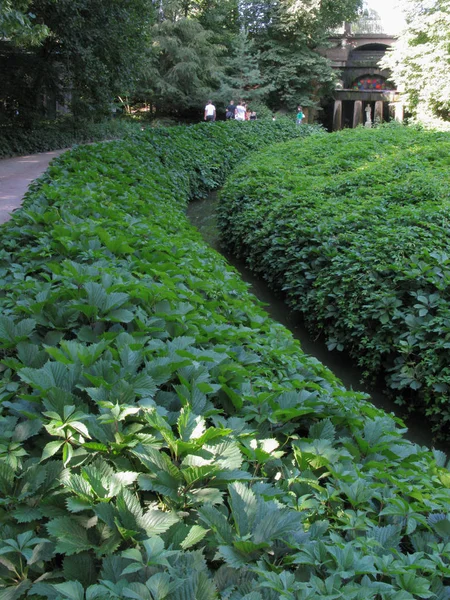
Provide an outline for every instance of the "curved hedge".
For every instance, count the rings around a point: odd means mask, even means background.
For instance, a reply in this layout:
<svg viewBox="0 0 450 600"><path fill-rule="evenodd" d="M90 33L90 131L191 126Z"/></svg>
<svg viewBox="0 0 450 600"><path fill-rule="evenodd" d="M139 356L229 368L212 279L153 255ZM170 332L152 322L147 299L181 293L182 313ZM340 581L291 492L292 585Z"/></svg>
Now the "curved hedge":
<svg viewBox="0 0 450 600"><path fill-rule="evenodd" d="M44 125L39 125L32 129L24 128L17 125L13 126L0 126L0 159L14 156L38 153L71 147L75 145L96 142L107 139L120 139L139 131L142 126L137 122L132 122L120 119L111 119L96 123L67 119L48 123Z"/></svg>
<svg viewBox="0 0 450 600"><path fill-rule="evenodd" d="M447 428L450 417L449 393L450 389L450 245L448 235L450 230L449 169L450 137L448 133L436 133L398 127L373 130L344 131L319 140L311 139L301 143L292 142L257 155L230 179L222 194L221 225L227 248L247 258L249 265L273 285L286 291L289 304L303 313L310 326L325 331L330 349L345 347L371 375L385 372L388 387L400 391L399 400L410 408L419 406L437 428Z"/></svg>
<svg viewBox="0 0 450 600"><path fill-rule="evenodd" d="M189 196L217 184L234 160L272 140L302 134L289 123L218 124L151 133L133 140L82 148L60 157L28 196L25 207L0 229L0 306L1 385L0 390L0 598L7 600L29 597L80 600L135 598L146 600L258 600L332 598L407 600L415 598L448 598L450 523L448 516L450 477L444 454L423 449L405 440L394 419L369 404L362 394L346 391L327 369L303 353L288 331L268 318L237 275L218 254L207 247L182 212Z"/></svg>

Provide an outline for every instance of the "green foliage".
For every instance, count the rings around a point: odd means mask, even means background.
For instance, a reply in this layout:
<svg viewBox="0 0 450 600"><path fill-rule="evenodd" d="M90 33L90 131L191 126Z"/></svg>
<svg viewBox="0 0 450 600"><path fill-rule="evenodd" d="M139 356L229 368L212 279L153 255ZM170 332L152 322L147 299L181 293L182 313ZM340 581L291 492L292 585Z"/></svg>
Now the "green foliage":
<svg viewBox="0 0 450 600"><path fill-rule="evenodd" d="M347 20L352 20L363 2L359 0L348 0L317 2L310 0L299 2L295 0L288 0L281 2L268 0L255 2L241 2L242 17L244 26L255 43L255 49L259 58L259 67L262 77L262 88L265 94L265 101L274 109L284 108L293 111L301 103L306 106L316 104L322 95L327 94L332 88L336 78L330 63L316 50L329 44L327 38L329 30Z"/></svg>
<svg viewBox="0 0 450 600"><path fill-rule="evenodd" d="M46 25L40 24L35 21L36 15L29 11L31 0L16 0L13 2L10 0L3 0L0 6L0 39L6 39L15 45L20 45L31 46L39 44L48 35L49 31Z"/></svg>
<svg viewBox="0 0 450 600"><path fill-rule="evenodd" d="M302 311L309 325L324 330L330 349L347 349L372 377L383 371L388 385L410 409L419 407L436 427L446 429L450 417L449 404L448 339L447 327L450 311L448 292L448 151L450 140L445 133L429 133L398 127L389 127L373 131L342 132L326 138L269 150L238 171L225 187L221 212L222 234L228 248L246 257L247 262L273 286L284 290L291 306Z"/></svg>
<svg viewBox="0 0 450 600"><path fill-rule="evenodd" d="M141 71L146 55L144 50L149 44L149 32L154 13L152 0L118 0L112 4L96 0L31 0L17 3L27 6L27 10L47 35L39 47L20 52L15 48L14 39L3 41L0 47L3 62L1 99L2 109L9 123L24 123L28 127L46 117L54 118L56 100L70 107L73 114L78 118L100 119L109 113L114 97L133 88Z"/></svg>
<svg viewBox="0 0 450 600"><path fill-rule="evenodd" d="M402 96L407 107L417 121L428 125L439 126L450 121L450 104L448 91L449 81L448 63L449 59L450 2L446 0L432 1L410 0L401 3L407 23L392 51L387 54L383 62L386 68L390 69L397 88L402 90Z"/></svg>
<svg viewBox="0 0 450 600"><path fill-rule="evenodd" d="M140 125L136 123L131 123L121 119L113 120L108 120L98 123L68 119L40 125L29 130L17 126L0 128L0 157L4 158L17 155L25 155L70 147L76 144L89 143L95 141L117 139L139 131Z"/></svg>
<svg viewBox="0 0 450 600"><path fill-rule="evenodd" d="M85 600L118 598L190 600L343 597L396 599L448 597L449 543L448 511L450 478L444 453L432 453L405 440L395 419L374 408L362 394L346 391L335 377L316 360L305 355L288 331L268 317L227 262L205 244L183 215L187 200L219 185L235 163L257 147L294 137L306 137L315 130L281 119L275 122L222 123L149 131L124 141L79 148L60 157L29 193L24 206L1 231L0 413L0 597Z"/></svg>
<svg viewBox="0 0 450 600"><path fill-rule="evenodd" d="M223 52L223 48L214 42L212 32L207 30L195 19L181 18L175 21L165 20L152 28L152 50L145 76L140 83L140 96L154 107L156 111L168 114L178 114L191 110L201 111L213 89L218 86L219 57Z"/></svg>
<svg viewBox="0 0 450 600"><path fill-rule="evenodd" d="M261 75L257 53L256 54L254 41L250 39L248 33L243 30L234 39L231 54L227 61L221 80L221 85L220 94L224 107L229 104L230 99L234 100L236 104L241 99L250 103L253 111L253 106L263 96L267 96L267 90L261 84Z"/></svg>

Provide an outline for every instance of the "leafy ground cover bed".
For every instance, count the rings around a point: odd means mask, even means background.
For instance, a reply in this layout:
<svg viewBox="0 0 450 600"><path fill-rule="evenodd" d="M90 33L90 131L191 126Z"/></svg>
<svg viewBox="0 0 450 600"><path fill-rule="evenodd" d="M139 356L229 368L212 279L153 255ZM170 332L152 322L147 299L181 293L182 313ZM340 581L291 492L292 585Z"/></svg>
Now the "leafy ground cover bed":
<svg viewBox="0 0 450 600"><path fill-rule="evenodd" d="M410 409L419 408L442 434L448 431L450 415L449 391L450 379L450 320L449 169L450 137L448 133L427 132L400 127L390 127L374 130L345 131L319 140L289 143L257 155L231 178L223 191L220 223L227 248L246 258L250 266L265 277L273 286L285 290L289 304L302 312L310 325L325 332L330 349L347 349L372 377L383 372L391 392Z"/></svg>
<svg viewBox="0 0 450 600"><path fill-rule="evenodd" d="M362 394L346 391L326 367L304 354L286 329L269 319L231 267L202 241L183 215L188 197L219 184L233 160L271 141L309 132L283 122L246 124L227 123L148 133L133 140L82 148L61 157L29 195L25 207L0 229L1 248L0 529L0 599L11 600L25 597L80 600L127 598L150 600L259 600L328 598L406 600L417 598L449 599L450 520L448 516L450 476L443 453L418 447L405 439L396 419L371 406Z"/></svg>
<svg viewBox="0 0 450 600"><path fill-rule="evenodd" d="M104 140L119 139L139 131L141 126L139 123L128 122L120 119L111 119L96 123L85 122L69 119L38 125L30 129L18 126L0 126L0 159L15 156L32 154L70 147L74 145L94 142Z"/></svg>

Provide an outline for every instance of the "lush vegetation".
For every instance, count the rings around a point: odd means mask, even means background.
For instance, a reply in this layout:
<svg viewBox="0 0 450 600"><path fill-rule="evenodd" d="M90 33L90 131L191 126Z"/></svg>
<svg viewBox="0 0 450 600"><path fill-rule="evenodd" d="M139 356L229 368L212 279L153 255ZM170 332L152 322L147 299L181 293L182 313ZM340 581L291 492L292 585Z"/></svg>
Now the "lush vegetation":
<svg viewBox="0 0 450 600"><path fill-rule="evenodd" d="M323 138L274 148L257 155L229 180L222 193L221 226L226 247L247 258L248 264L275 287L285 290L289 304L302 312L310 325L325 332L330 349L347 349L371 376L384 372L389 386L409 408L420 407L436 427L447 429L450 417L449 325L450 321L449 270L449 246L450 206L448 200L450 138L448 134L389 126L375 130L346 131Z"/></svg>
<svg viewBox="0 0 450 600"><path fill-rule="evenodd" d="M30 128L43 117L54 118L57 100L68 108L78 118L98 119L111 113L113 101L128 111L139 107L148 116L173 115L198 120L208 99L213 98L222 117L230 98L262 103L272 109L295 109L299 103L316 105L321 95L332 89L335 78L331 65L317 50L326 43L328 31L345 20L354 19L363 0L304 1L282 0L119 0L107 3L102 0L9 0L0 4L0 73L2 80L0 95L0 121L22 123Z"/></svg>
<svg viewBox="0 0 450 600"><path fill-rule="evenodd" d="M417 598L448 598L450 523L448 516L450 478L444 454L420 448L405 440L394 419L371 406L361 394L346 391L327 369L303 353L286 329L270 320L231 267L202 241L183 215L187 200L221 183L226 172L249 152L272 141L309 134L309 129L281 122L229 123L144 132L130 140L79 148L61 157L29 194L24 208L1 230L0 297L1 390L0 451L0 598L10 600L28 597L79 600L134 598L153 600L261 600L331 598L406 600Z"/></svg>
<svg viewBox="0 0 450 600"><path fill-rule="evenodd" d="M107 120L96 123L85 121L78 121L71 119L67 119L44 123L30 130L14 126L2 128L0 139L0 158L37 153L63 148L68 148L74 145L104 140L118 139L138 131L142 127L137 123L119 119L115 120Z"/></svg>
<svg viewBox="0 0 450 600"><path fill-rule="evenodd" d="M392 51L386 55L384 62L385 67L391 69L397 87L403 91L402 97L408 109L416 120L434 126L448 124L450 120L450 99L448 91L450 83L448 66L450 58L450 28L450 0L402 0L401 4L406 20L406 25Z"/></svg>

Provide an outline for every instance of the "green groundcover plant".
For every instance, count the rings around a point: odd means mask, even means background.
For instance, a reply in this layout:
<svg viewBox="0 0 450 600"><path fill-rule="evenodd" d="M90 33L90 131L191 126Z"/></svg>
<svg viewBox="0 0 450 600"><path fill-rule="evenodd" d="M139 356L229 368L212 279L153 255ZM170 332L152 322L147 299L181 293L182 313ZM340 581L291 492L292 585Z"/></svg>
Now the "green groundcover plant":
<svg viewBox="0 0 450 600"><path fill-rule="evenodd" d="M0 158L44 152L58 149L71 147L76 144L90 143L107 139L119 139L139 131L142 126L137 122L131 122L124 119L111 119L95 123L68 118L40 124L30 129L18 126L0 126Z"/></svg>
<svg viewBox="0 0 450 600"><path fill-rule="evenodd" d="M385 373L387 385L409 409L419 408L442 433L448 428L450 416L450 328L450 231L449 172L450 134L441 132L428 132L396 126L371 130L345 131L322 138L289 143L256 156L230 179L223 192L220 222L226 247L247 258L250 266L260 273L275 287L285 290L288 301L295 309L302 311L311 327L324 331L330 349L347 349L371 376Z"/></svg>
<svg viewBox="0 0 450 600"><path fill-rule="evenodd" d="M234 600L323 599L373 600L449 599L450 566L450 478L446 456L406 441L400 421L373 407L362 394L346 391L337 379L315 359L305 356L288 331L270 319L222 257L206 246L183 214L188 199L220 184L237 159L267 143L313 132L281 120L274 123L227 123L148 132L131 140L80 148L59 158L28 195L25 205L0 232L0 320L1 376L0 401L0 599L99 600L129 598L139 600Z"/></svg>

